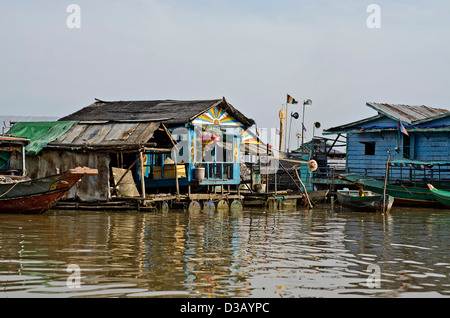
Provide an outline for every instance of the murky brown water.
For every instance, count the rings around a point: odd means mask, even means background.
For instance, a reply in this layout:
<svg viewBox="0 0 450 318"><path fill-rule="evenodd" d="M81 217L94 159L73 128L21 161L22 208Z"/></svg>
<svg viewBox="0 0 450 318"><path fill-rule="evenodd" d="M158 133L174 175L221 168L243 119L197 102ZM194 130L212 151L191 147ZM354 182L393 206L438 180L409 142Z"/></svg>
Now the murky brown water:
<svg viewBox="0 0 450 318"><path fill-rule="evenodd" d="M268 297L446 297L450 296L450 210L394 209L389 216L339 211L326 206L310 211L268 211L260 209L237 212L202 212L192 213L180 211L161 213L76 211L50 211L42 215L0 215L0 297Z"/></svg>

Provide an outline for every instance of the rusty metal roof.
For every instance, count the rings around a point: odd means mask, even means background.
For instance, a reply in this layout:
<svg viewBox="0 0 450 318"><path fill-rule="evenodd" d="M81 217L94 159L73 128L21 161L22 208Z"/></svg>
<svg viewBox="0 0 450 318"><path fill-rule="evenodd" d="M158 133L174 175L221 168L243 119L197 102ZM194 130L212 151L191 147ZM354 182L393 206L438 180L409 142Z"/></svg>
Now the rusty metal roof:
<svg viewBox="0 0 450 318"><path fill-rule="evenodd" d="M156 132L161 125L161 122L78 122L62 136L47 145L53 148L89 148L93 149L110 148L136 148L148 144L150 140L154 137ZM169 140L167 135L163 129L165 141ZM152 144L156 145L158 142L156 141Z"/></svg>
<svg viewBox="0 0 450 318"><path fill-rule="evenodd" d="M443 117L450 115L450 111L446 109L434 108L422 105L423 106L414 106L399 104L375 103L366 103L367 106L372 108L376 110L380 114L384 115L393 119L402 121L403 123L410 124L418 123L427 121L438 118Z"/></svg>

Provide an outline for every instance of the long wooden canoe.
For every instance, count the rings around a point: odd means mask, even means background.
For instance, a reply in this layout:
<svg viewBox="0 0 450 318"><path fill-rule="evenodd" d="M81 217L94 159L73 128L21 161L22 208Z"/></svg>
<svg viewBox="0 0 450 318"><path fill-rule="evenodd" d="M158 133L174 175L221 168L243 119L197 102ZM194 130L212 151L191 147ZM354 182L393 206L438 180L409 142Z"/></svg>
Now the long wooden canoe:
<svg viewBox="0 0 450 318"><path fill-rule="evenodd" d="M409 185L399 185L391 183L388 183L386 189L386 194L390 195L395 198L395 204L433 207L440 206L440 204L433 195L426 184L417 184L413 186ZM338 176L342 179L352 182L357 185L364 188L366 190L374 192L379 194L383 194L384 188L384 181L356 174L345 174Z"/></svg>
<svg viewBox="0 0 450 318"><path fill-rule="evenodd" d="M429 189L434 198L446 207L450 208L450 192L448 191L440 190L435 188L433 185L429 184L428 185Z"/></svg>

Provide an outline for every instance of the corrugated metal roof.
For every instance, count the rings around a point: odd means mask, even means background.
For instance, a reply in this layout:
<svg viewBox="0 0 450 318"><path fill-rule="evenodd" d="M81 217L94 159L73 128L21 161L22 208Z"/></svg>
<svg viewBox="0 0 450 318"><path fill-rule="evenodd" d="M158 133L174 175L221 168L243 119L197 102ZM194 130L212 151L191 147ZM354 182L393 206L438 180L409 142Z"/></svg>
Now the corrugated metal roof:
<svg viewBox="0 0 450 318"><path fill-rule="evenodd" d="M434 108L422 105L423 106L414 106L399 104L375 103L367 103L366 105L374 109L380 113L384 115L393 119L402 121L403 123L412 124L416 122L422 122L437 118L444 116L450 115L449 110L437 108Z"/></svg>
<svg viewBox="0 0 450 318"><path fill-rule="evenodd" d="M59 138L50 143L49 146L55 146L62 147L73 146L100 147L117 146L122 145L127 147L142 145L149 142L153 137L156 131L162 123L158 122L109 122L87 123L79 122Z"/></svg>
<svg viewBox="0 0 450 318"><path fill-rule="evenodd" d="M436 108L425 106L415 106L400 104L374 103L366 103L367 106L377 111L378 115L354 122L330 128L323 131L324 135L343 133L353 131L355 132L360 131L364 123L386 116L396 121L400 120L404 124L410 126L419 125L440 118L450 116L450 111L446 109ZM382 130L382 127L378 128Z"/></svg>

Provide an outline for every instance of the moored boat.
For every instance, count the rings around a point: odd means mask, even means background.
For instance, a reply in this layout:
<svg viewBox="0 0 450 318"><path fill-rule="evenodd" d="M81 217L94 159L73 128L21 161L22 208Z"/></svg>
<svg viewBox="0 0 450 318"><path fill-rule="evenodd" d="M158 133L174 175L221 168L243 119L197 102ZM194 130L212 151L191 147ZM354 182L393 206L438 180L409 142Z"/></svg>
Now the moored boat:
<svg viewBox="0 0 450 318"><path fill-rule="evenodd" d="M433 185L429 184L428 185L429 189L434 198L444 206L448 208L450 208L450 192L438 189L436 189Z"/></svg>
<svg viewBox="0 0 450 318"><path fill-rule="evenodd" d="M383 195L378 194L370 191L358 190L351 190L346 189L342 190L337 190L337 198L340 204L343 206L359 212L370 212L383 211L383 204L387 205L385 211L389 212L394 202L394 198L390 195L386 195L386 201L383 200Z"/></svg>
<svg viewBox="0 0 450 318"><path fill-rule="evenodd" d="M10 166L9 160L3 160L3 164L0 169L0 213L41 213L45 212L54 206L83 176L94 175L98 175L98 170L85 167L79 167L62 172L58 174L41 178L32 179L26 176L25 163L25 146L29 143L28 139L14 137L12 136L0 136L0 150L3 154L19 150L22 154L21 164L16 166ZM2 157L7 159L7 156Z"/></svg>
<svg viewBox="0 0 450 318"><path fill-rule="evenodd" d="M308 194L312 203L315 204L317 204L323 202L326 198L329 192L329 190L317 190L313 191L308 191Z"/></svg>
<svg viewBox="0 0 450 318"><path fill-rule="evenodd" d="M422 185L418 183L414 185L400 184L395 184L392 182L388 182L386 186L386 194L390 195L395 198L395 204L404 205L410 205L432 207L438 206L440 205L429 190L426 184ZM384 181L356 174L344 174L339 176L342 179L352 182L366 190L374 192L378 194L384 194Z"/></svg>

